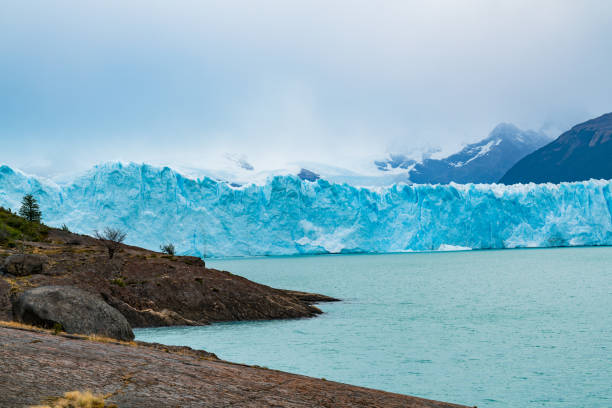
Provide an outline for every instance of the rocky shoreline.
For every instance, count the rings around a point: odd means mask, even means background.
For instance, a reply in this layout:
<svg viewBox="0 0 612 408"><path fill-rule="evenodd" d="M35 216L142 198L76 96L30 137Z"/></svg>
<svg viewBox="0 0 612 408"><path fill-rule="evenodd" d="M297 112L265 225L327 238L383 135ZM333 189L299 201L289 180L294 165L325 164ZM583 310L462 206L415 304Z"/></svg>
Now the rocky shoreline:
<svg viewBox="0 0 612 408"><path fill-rule="evenodd" d="M145 408L156 407L312 407L466 408L457 405L359 387L272 370L220 361L212 354L183 347L175 347L137 342L97 341L80 336L61 334L56 335L44 330L10 327L0 322L0 361L2 365L0 372L0 407L20 407L47 403L69 391L88 390L106 397L107 401L121 407Z"/></svg>
<svg viewBox="0 0 612 408"><path fill-rule="evenodd" d="M322 313L313 303L338 300L323 295L271 288L248 280L228 272L207 268L200 258L185 256L172 256L123 244L114 259L109 259L105 248L100 241L91 237L54 229L50 229L45 239L40 242L24 242L22 249L0 247L0 310L0 320L12 320L12 305L18 296L29 289L44 286L69 286L81 289L101 298L105 302L119 311L128 321L132 327L152 327L182 325L201 325L223 321L274 319L311 317Z"/></svg>

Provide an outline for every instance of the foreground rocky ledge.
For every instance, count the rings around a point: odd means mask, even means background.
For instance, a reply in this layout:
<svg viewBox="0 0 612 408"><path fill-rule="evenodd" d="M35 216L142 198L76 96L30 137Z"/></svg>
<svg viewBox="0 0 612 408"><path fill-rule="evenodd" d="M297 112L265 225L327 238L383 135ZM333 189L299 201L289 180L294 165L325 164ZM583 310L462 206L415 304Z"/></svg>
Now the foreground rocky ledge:
<svg viewBox="0 0 612 408"><path fill-rule="evenodd" d="M109 341L101 342L64 334L54 335L46 331L12 328L0 323L0 407L19 407L38 404L46 399L60 396L67 391L88 390L109 396L107 401L125 407L353 407L458 408L462 406L363 388L271 370L225 362L208 353L187 348L145 344L138 342L124 343Z"/></svg>

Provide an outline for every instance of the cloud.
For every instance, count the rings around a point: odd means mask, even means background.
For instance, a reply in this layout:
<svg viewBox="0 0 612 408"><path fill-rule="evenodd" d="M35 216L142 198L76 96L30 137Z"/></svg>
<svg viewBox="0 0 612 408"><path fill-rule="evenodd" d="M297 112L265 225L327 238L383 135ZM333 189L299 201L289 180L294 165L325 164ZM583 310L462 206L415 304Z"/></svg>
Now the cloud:
<svg viewBox="0 0 612 408"><path fill-rule="evenodd" d="M226 153L248 156L255 168L273 168L289 161L310 160L347 164L397 148L407 152L439 147L448 151L485 136L499 122L512 122L521 127L560 132L572 124L612 110L612 80L608 79L612 58L611 2L599 1L385 1L231 1L58 1L50 3L17 0L3 2L0 11L0 139L13 141L0 160L22 168L36 167L36 171L62 171L108 160L160 161L197 166L224 158Z"/></svg>

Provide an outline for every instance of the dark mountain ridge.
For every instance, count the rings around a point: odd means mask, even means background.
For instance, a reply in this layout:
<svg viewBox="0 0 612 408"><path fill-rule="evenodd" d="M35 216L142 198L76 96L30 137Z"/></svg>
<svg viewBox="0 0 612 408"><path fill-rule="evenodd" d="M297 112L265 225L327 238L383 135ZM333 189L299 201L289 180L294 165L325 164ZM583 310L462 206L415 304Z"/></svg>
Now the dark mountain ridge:
<svg viewBox="0 0 612 408"><path fill-rule="evenodd" d="M557 139L523 158L517 163L498 181L504 184L529 183L544 183L549 182L554 183L578 181L593 179L612 179L612 113L608 113L601 116L577 125L561 135Z"/></svg>

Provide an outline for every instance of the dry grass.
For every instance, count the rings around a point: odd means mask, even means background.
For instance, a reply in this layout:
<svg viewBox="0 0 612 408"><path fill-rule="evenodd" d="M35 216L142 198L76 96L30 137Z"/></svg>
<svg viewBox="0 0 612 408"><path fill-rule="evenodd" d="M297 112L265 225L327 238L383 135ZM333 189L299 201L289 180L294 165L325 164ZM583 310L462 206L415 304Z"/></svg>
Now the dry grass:
<svg viewBox="0 0 612 408"><path fill-rule="evenodd" d="M14 277L4 276L3 279L8 283L12 285L18 285L23 284L25 285L30 284L29 280L31 276L20 276Z"/></svg>
<svg viewBox="0 0 612 408"><path fill-rule="evenodd" d="M36 328L36 327L21 323L12 321L0 321L0 326L2 326L12 328L16 328L28 330L34 330L38 331L39 330L44 330L42 329Z"/></svg>
<svg viewBox="0 0 612 408"><path fill-rule="evenodd" d="M116 408L116 404L107 404L105 401L108 396L96 395L89 391L81 392L83 391L73 391L67 392L61 397L52 402L48 405L40 405L29 407L32 408Z"/></svg>
<svg viewBox="0 0 612 408"><path fill-rule="evenodd" d="M63 253L64 252L64 248L60 247L59 248L53 247L39 247L32 246L30 249L31 253L35 254L50 255L58 255Z"/></svg>
<svg viewBox="0 0 612 408"><path fill-rule="evenodd" d="M78 247L72 249L71 252L76 253L102 253L102 251L97 248L87 247Z"/></svg>
<svg viewBox="0 0 612 408"><path fill-rule="evenodd" d="M29 280L30 276L11 278L13 277L4 276L1 278L11 286L9 290L11 295L14 295L20 293L26 289L34 286Z"/></svg>
<svg viewBox="0 0 612 408"><path fill-rule="evenodd" d="M94 341L102 343L109 343L126 345L133 346L138 346L137 342L131 341L123 341L107 337L96 335L69 334L65 333L57 333L52 329L46 329L34 326L28 325L23 323L12 321L4 321L0 320L0 327L14 328L28 331L41 332L77 339Z"/></svg>
<svg viewBox="0 0 612 408"><path fill-rule="evenodd" d="M110 343L127 345L132 346L138 346L137 342L131 341L125 341L117 340L115 339L102 336L94 335L89 335L85 336L85 334L83 337L88 340L94 341L102 343Z"/></svg>
<svg viewBox="0 0 612 408"><path fill-rule="evenodd" d="M200 351L182 348L175 348L143 342L131 341L123 341L102 336L94 335L71 334L63 332L56 333L53 329L46 329L12 321L4 321L0 320L0 327L12 328L12 329L43 333L54 335L61 337L72 339L91 341L102 343L121 345L133 347L150 347L157 350L180 355L192 356L200 360L219 361L219 359L213 354L201 355Z"/></svg>

